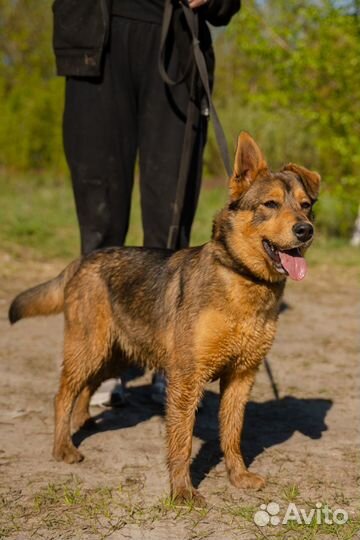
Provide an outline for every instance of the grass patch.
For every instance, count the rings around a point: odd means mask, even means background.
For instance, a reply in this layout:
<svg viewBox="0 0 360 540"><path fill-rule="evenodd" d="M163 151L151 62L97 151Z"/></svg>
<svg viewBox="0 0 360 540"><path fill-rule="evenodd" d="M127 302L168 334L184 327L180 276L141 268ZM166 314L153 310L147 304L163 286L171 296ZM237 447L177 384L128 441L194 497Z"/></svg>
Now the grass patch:
<svg viewBox="0 0 360 540"><path fill-rule="evenodd" d="M30 249L34 257L71 259L79 252L79 243L76 218L70 183L63 178L49 178L46 173L23 175L15 175L3 169L0 173L0 183L2 187L0 221L0 243L4 249L12 253L18 253L20 248Z"/></svg>
<svg viewBox="0 0 360 540"><path fill-rule="evenodd" d="M349 242L341 238L331 237L317 236L314 241L314 244L309 251L306 257L310 265L332 265L345 268L359 268L360 256L360 248L351 246Z"/></svg>
<svg viewBox="0 0 360 540"><path fill-rule="evenodd" d="M293 485L286 486L283 491L283 496L286 501L291 502L296 501L296 500L299 496L299 489L297 485L295 484L291 484Z"/></svg>
<svg viewBox="0 0 360 540"><path fill-rule="evenodd" d="M0 495L0 538L20 537L25 538L60 538L64 540L78 538L97 539L130 537L134 527L142 531L155 530L159 525L159 531L163 531L165 527L186 540L214 539L239 537L250 538L257 540L264 538L270 539L311 540L334 538L341 540L357 539L360 531L360 516L352 513L347 524L342 525L317 523L316 515L308 525L294 522L272 526L258 527L254 522L254 515L265 501L257 496L251 505L237 501L223 501L216 505L203 508L196 508L191 504L176 505L170 497L163 497L149 504L144 503L142 490L127 489L126 483L115 486L86 487L76 476L72 475L59 482L53 481L33 489L30 494L14 489L7 490L6 494ZM297 509L304 508L307 512L314 507L316 503L302 500L298 489L291 486L284 490L278 501L281 509L279 516L282 521L290 498L296 498ZM332 507L339 507L338 503Z"/></svg>
<svg viewBox="0 0 360 540"><path fill-rule="evenodd" d="M27 538L50 538L55 533L63 539L84 538L91 538L104 539L127 526L137 526L142 530L162 520L172 522L179 519L186 522L191 530L196 528L209 513L209 509L197 509L191 503L178 506L168 497L162 498L152 504L145 504L139 491L135 492L124 484L117 487L100 486L95 488L88 488L74 475L62 482L50 482L37 489L30 495L26 495L19 490L8 490L6 494L0 495L0 538L7 538L17 533L21 533Z"/></svg>
<svg viewBox="0 0 360 540"><path fill-rule="evenodd" d="M21 249L30 250L32 255L36 258L53 258L70 259L76 257L79 252L79 235L74 202L70 181L63 177L54 177L46 173L19 175L7 170L0 170L0 183L2 187L2 194L0 218L0 244L9 253L18 254ZM193 245L205 243L209 238L211 233L211 225L214 214L219 210L226 197L226 188L218 188L206 189L206 181L193 230ZM137 184L134 190L129 233L127 239L127 245L142 245L143 238L140 209L140 196Z"/></svg>
<svg viewBox="0 0 360 540"><path fill-rule="evenodd" d="M55 177L48 173L19 175L5 169L0 171L0 181L2 188L2 205L0 215L0 245L10 253L16 255L24 251L36 259L45 259L58 258L68 260L77 256L79 252L79 236L74 203L70 181L63 177ZM225 204L227 193L224 180L223 186L205 179L192 232L192 245L201 245L210 239L212 220L217 211ZM347 241L337 238L327 238L318 236L307 257L311 266L321 264L348 267L359 266L359 249L350 246ZM127 245L142 245L142 233L139 190L135 185Z"/></svg>
<svg viewBox="0 0 360 540"><path fill-rule="evenodd" d="M105 538L114 532L124 527L127 522L123 518L123 513L116 517L113 513L112 506L115 490L104 487L93 489L85 489L76 477L72 477L65 482L61 483L50 483L40 488L30 497L18 497L14 505L14 494L10 492L6 497L2 496L2 503L0 527L0 538L5 538L15 532L20 532L29 537L48 537L45 533L63 532L62 538L73 538L71 530L78 529L86 530L99 538Z"/></svg>

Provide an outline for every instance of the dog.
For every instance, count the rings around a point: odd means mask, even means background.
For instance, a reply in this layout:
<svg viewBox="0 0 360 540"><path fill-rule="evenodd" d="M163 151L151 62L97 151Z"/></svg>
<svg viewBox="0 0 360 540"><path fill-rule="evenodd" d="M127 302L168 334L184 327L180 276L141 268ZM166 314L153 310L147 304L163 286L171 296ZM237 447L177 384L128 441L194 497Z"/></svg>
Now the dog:
<svg viewBox="0 0 360 540"><path fill-rule="evenodd" d="M55 399L55 431L53 456L68 463L79 462L84 458L71 441L71 427L76 431L89 421L89 398L104 379L116 376L132 362L165 371L168 383L166 415L167 437L167 458L172 498L176 500L191 500L203 505L204 498L192 485L189 468L195 414L207 382L220 378L220 438L229 480L238 488L263 488L265 480L246 469L239 446L245 409L258 367L269 351L274 339L280 303L287 277L300 281L306 274L305 252L313 240L313 205L317 198L320 184L320 175L296 164L287 164L279 172L271 172L258 145L247 132L241 132L238 139L233 174L229 182L229 201L214 219L211 240L204 245L173 252L167 250L130 247L102 249L71 263L58 277L19 294L10 305L9 316L11 324L23 318L65 312L64 358L59 389Z"/></svg>

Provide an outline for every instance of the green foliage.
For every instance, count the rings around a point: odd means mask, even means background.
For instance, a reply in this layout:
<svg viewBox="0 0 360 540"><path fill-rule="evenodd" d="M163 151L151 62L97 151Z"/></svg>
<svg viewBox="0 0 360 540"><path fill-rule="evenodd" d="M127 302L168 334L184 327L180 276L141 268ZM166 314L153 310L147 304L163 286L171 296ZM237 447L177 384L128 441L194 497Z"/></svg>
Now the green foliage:
<svg viewBox="0 0 360 540"><path fill-rule="evenodd" d="M252 133L261 145L272 167L291 161L319 170L323 178L323 188L317 211L319 227L327 234L349 236L360 199L360 184L357 172L360 168L360 27L359 1L320 0L269 1L246 0L241 11L216 41L217 67L215 99L232 150L239 130L245 129ZM49 0L0 0L0 164L23 170L48 169L58 172L66 172L61 131L64 81L56 77L51 42L51 10ZM223 172L213 134L211 129L205 159L206 175L218 175Z"/></svg>
<svg viewBox="0 0 360 540"><path fill-rule="evenodd" d="M287 161L297 162L310 168L319 170L323 178L322 194L317 208L318 224L323 231L333 235L349 235L360 199L359 171L360 167L360 35L360 22L357 2L344 2L325 0L314 1L306 0L291 2L280 0L276 2L248 0L217 45L218 69L215 97L226 132L231 138L229 142L233 145L240 128L251 132L259 142L273 167ZM206 164L209 172L216 172L213 159L214 143L211 136Z"/></svg>
<svg viewBox="0 0 360 540"><path fill-rule="evenodd" d="M51 14L50 3L46 0L0 0L0 149L0 164L15 167L19 169L51 168L59 170L66 170L62 149L61 120L63 105L63 80L56 78L51 43Z"/></svg>

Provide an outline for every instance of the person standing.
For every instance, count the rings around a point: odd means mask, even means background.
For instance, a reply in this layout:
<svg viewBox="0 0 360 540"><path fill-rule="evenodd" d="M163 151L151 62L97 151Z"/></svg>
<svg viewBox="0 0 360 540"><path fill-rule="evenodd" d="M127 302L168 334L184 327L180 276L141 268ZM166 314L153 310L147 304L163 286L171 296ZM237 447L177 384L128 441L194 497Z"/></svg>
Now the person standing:
<svg viewBox="0 0 360 540"><path fill-rule="evenodd" d="M124 245L128 228L136 158L139 158L141 208L145 247L169 248L169 234L175 202L177 185L185 141L186 123L192 105L190 149L187 153L186 187L178 225L170 242L172 248L179 249L188 246L200 188L203 151L206 139L208 106L192 53L192 39L180 2L169 0L55 0L53 5L54 21L53 41L58 75L66 76L65 103L63 122L64 151L70 169L81 240L81 252L85 255L99 248ZM217 26L226 25L240 8L240 0L191 0L185 4L197 14L200 47L205 57L210 86L213 80L214 58L210 33L207 23ZM160 48L163 71L177 84L168 84L160 74L159 65ZM164 8L172 16L165 36L163 28ZM159 395L165 392L161 379L155 379Z"/></svg>

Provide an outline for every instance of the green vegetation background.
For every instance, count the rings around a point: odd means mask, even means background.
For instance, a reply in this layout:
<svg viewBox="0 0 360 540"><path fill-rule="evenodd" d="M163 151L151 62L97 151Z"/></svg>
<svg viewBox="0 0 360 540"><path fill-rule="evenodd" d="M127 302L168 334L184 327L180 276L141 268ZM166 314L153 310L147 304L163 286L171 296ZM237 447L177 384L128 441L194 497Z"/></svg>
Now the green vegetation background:
<svg viewBox="0 0 360 540"><path fill-rule="evenodd" d="M320 171L323 178L323 188L317 208L318 228L327 236L349 238L360 201L360 184L358 176L360 163L360 1L325 0L265 1L245 0L241 11L233 20L227 29L216 34L217 73L215 87L215 101L227 135L230 148L234 148L237 133L244 128L252 133L263 149L273 168L291 160ZM74 255L78 248L75 214L67 168L63 155L61 130L64 86L64 79L56 77L51 42L51 3L47 0L0 0L0 180L1 186L0 241L6 245L15 242L32 247L40 243L49 255ZM194 231L194 243L208 239L212 214L219 208L225 197L225 177L211 131L206 153L204 189ZM138 205L134 203L132 226L128 243L141 243L141 230Z"/></svg>

